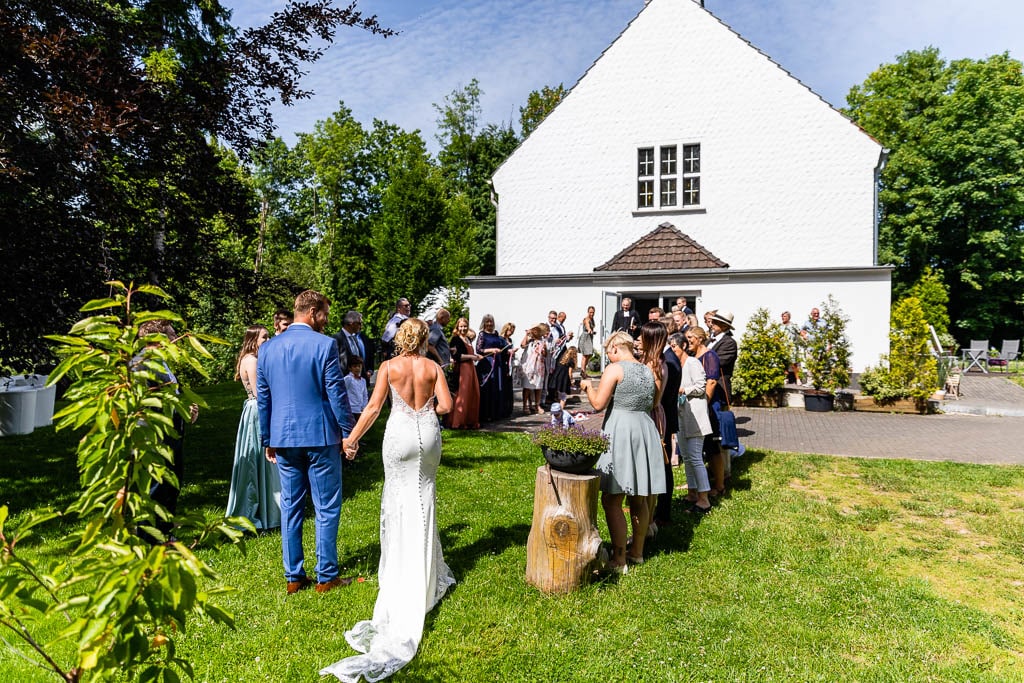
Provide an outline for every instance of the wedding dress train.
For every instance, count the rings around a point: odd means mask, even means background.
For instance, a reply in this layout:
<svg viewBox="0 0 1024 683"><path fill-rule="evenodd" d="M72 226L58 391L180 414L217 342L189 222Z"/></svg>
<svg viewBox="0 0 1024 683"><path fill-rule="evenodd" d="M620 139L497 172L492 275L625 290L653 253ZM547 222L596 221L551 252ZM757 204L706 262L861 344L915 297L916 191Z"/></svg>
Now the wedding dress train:
<svg viewBox="0 0 1024 683"><path fill-rule="evenodd" d="M395 673L415 656L421 640L425 616L456 581L443 558L435 517L435 478L441 455L441 436L432 396L419 410L412 409L393 388L389 386L393 405L385 430L382 449L385 477L381 508L380 529L381 556L378 573L379 592L371 621L359 621L345 636L350 645L361 654L345 658L321 670L320 675L332 674L342 681L355 683L362 676L368 681L378 681Z"/></svg>

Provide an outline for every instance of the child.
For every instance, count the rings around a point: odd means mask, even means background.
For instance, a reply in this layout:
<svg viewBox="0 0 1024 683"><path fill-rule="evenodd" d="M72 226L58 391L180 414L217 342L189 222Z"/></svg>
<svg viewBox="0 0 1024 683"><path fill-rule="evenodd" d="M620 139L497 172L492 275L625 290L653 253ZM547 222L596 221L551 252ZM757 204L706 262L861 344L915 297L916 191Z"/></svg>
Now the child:
<svg viewBox="0 0 1024 683"><path fill-rule="evenodd" d="M357 421L368 403L368 392L366 380L362 377L363 361L357 355L348 360L348 373L344 378L348 398L353 421Z"/></svg>
<svg viewBox="0 0 1024 683"><path fill-rule="evenodd" d="M560 405L564 408L568 394L571 390L573 379L573 374L577 364L577 351L576 347L566 347L556 362L551 378L552 388Z"/></svg>
<svg viewBox="0 0 1024 683"><path fill-rule="evenodd" d="M551 403L550 418L550 422L551 426L560 426L568 428L574 425L576 421L572 415L567 411L563 409L562 405L558 402Z"/></svg>

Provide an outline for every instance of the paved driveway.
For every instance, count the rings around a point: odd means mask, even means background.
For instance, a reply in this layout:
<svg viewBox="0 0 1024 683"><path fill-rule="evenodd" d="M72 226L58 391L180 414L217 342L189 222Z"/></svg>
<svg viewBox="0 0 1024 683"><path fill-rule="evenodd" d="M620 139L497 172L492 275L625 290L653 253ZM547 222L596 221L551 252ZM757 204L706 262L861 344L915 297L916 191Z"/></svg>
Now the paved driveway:
<svg viewBox="0 0 1024 683"><path fill-rule="evenodd" d="M866 457L914 459L996 464L1024 464L1024 418L949 414L928 416L858 412L815 413L793 408L777 409L735 408L740 439L748 447L794 452Z"/></svg>

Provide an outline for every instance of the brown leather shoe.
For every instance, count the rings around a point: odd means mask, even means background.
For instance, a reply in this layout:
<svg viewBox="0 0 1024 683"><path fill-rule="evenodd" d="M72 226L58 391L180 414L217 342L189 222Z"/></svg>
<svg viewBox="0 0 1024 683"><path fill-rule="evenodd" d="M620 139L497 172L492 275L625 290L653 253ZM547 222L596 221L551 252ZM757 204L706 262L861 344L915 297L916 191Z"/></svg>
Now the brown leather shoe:
<svg viewBox="0 0 1024 683"><path fill-rule="evenodd" d="M349 585L353 582L353 578L341 577L340 576L328 581L316 584L316 591L319 593L325 593L337 587L344 587Z"/></svg>
<svg viewBox="0 0 1024 683"><path fill-rule="evenodd" d="M291 581L287 582L286 590L288 595L294 594L302 590L304 590L312 586L314 582L309 577L304 577L297 581Z"/></svg>

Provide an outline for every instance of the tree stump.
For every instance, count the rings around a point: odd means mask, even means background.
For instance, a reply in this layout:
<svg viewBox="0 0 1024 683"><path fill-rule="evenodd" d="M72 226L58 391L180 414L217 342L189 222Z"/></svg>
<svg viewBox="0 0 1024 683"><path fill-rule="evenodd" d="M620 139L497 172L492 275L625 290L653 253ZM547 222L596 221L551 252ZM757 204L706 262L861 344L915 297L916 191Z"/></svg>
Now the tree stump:
<svg viewBox="0 0 1024 683"><path fill-rule="evenodd" d="M582 475L564 473L542 466L537 469L533 518L528 539L526 581L546 593L568 593L588 580L592 570L596 568L601 539L596 526L596 515L599 490L599 476L596 472Z"/></svg>

